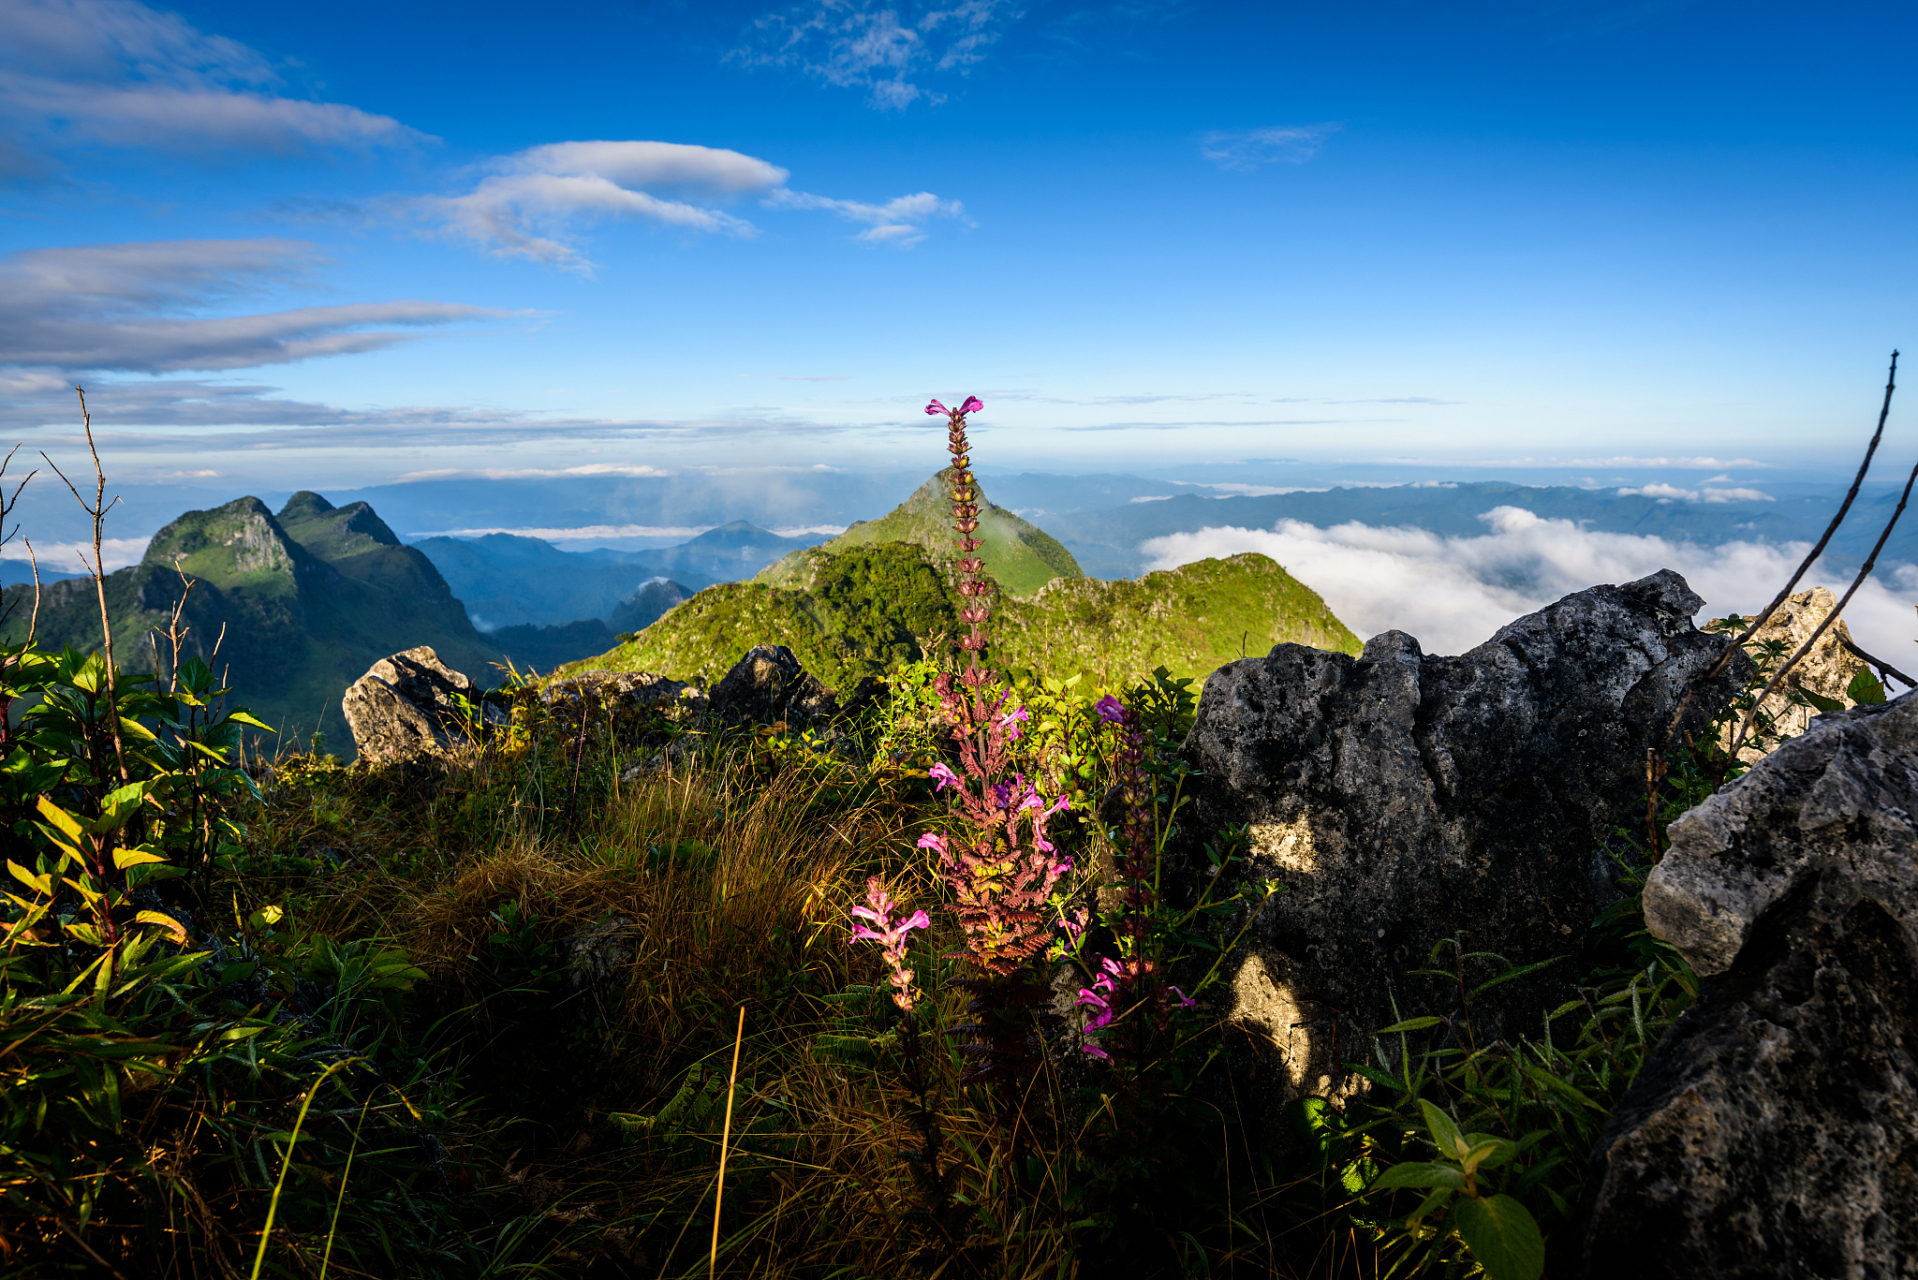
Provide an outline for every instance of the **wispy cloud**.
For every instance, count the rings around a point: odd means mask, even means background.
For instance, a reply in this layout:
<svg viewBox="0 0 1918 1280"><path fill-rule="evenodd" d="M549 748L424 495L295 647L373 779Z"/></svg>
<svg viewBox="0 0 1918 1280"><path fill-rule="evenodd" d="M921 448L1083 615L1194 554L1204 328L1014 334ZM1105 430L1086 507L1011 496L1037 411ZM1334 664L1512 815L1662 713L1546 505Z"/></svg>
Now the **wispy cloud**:
<svg viewBox="0 0 1918 1280"><path fill-rule="evenodd" d="M1301 126L1277 126L1241 131L1220 131L1203 134L1200 139L1200 156L1226 170L1249 171L1271 163L1302 163L1316 156L1329 136L1340 128L1340 124L1328 122Z"/></svg>
<svg viewBox="0 0 1918 1280"><path fill-rule="evenodd" d="M1728 543L1713 548L1652 536L1594 532L1567 520L1546 519L1509 505L1481 515L1488 531L1480 536L1448 537L1413 528L1382 528L1353 522L1324 529L1286 520L1272 529L1215 528L1154 539L1143 545L1153 570L1246 551L1267 555L1322 595L1335 613L1362 637L1397 628L1415 636L1429 653L1458 653L1489 638L1497 628L1564 595L1593 585L1630 581L1667 567L1679 571L1707 602L1705 617L1756 610L1810 548L1805 544ZM1913 603L1918 601L1918 572L1905 565L1869 582L1846 611L1850 627L1868 652L1893 652L1909 632ZM1822 561L1808 582L1831 580Z"/></svg>
<svg viewBox="0 0 1918 1280"><path fill-rule="evenodd" d="M867 227L853 238L867 244L909 247L927 238L926 222L936 217L966 218L960 201L942 199L928 191L899 197L880 205L815 195L782 189L769 194L767 203L780 207L827 211Z"/></svg>
<svg viewBox="0 0 1918 1280"><path fill-rule="evenodd" d="M212 316L183 314L302 281L322 258L302 241L262 238L78 246L21 251L0 259L0 365L57 370L112 370L146 372L234 369L379 349L407 339L389 326L418 327L502 314L475 306L414 300L307 307L261 314Z"/></svg>
<svg viewBox="0 0 1918 1280"><path fill-rule="evenodd" d="M200 153L234 149L278 151L418 142L427 137L389 117L345 105L283 96L284 81L263 56L239 42L201 32L181 18L129 0L0 0L0 117L17 136L49 150L76 143L145 147Z"/></svg>
<svg viewBox="0 0 1918 1280"><path fill-rule="evenodd" d="M595 269L577 242L578 227L605 218L631 219L686 232L755 236L759 228L717 205L742 196L761 195L765 207L825 211L866 226L855 238L867 243L906 247L926 237L925 223L936 217L964 218L960 204L923 191L878 205L792 191L785 187L788 171L767 161L732 150L689 144L634 140L554 143L495 159L481 167L490 171L466 195L421 198L412 209L440 222L444 233L473 243L498 256L519 257L587 275Z"/></svg>
<svg viewBox="0 0 1918 1280"><path fill-rule="evenodd" d="M1725 488L1704 487L1697 489L1687 489L1663 483L1654 483L1638 487L1622 487L1617 491L1620 497L1643 496L1662 501L1679 501L1713 503L1725 503L1741 501L1775 501L1772 496L1756 489L1743 487Z"/></svg>
<svg viewBox="0 0 1918 1280"><path fill-rule="evenodd" d="M1607 457L1520 457L1465 459L1455 458L1381 457L1370 460L1380 465L1424 466L1449 468L1462 466L1525 469L1550 468L1587 468L1636 470L1659 469L1722 471L1732 469L1771 469L1773 465L1746 458L1725 459L1707 456L1633 456L1619 455Z"/></svg>
<svg viewBox="0 0 1918 1280"><path fill-rule="evenodd" d="M727 59L746 66L798 68L834 86L867 90L871 105L879 109L902 110L920 99L934 105L945 100L946 94L923 87L920 81L936 75L965 74L1024 12L1017 0L933 0L808 0L783 11L764 15L750 24L749 45L730 52Z"/></svg>
<svg viewBox="0 0 1918 1280"><path fill-rule="evenodd" d="M780 187L788 172L765 161L732 150L668 142L634 140L564 142L539 146L489 162L492 171L464 196L424 198L417 207L442 221L447 232L474 242L499 256L518 257L588 273L593 266L565 236L578 223L607 217L636 219L680 230L750 236L756 232L750 223L710 206L712 200Z"/></svg>
<svg viewBox="0 0 1918 1280"><path fill-rule="evenodd" d="M557 468L505 468L441 469L410 472L396 477L396 484L433 479L544 479L610 476L633 478L663 478L675 475L672 471L644 464L603 463Z"/></svg>

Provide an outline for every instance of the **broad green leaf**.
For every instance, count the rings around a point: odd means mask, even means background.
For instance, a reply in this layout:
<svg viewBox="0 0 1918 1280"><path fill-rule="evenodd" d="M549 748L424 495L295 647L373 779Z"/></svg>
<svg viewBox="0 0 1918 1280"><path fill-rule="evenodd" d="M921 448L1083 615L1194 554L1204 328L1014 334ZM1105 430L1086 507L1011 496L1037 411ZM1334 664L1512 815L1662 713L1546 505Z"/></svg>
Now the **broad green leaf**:
<svg viewBox="0 0 1918 1280"><path fill-rule="evenodd" d="M1524 1206L1507 1195L1496 1195L1482 1199L1461 1198L1448 1217L1491 1280L1537 1280L1544 1268L1545 1247L1536 1222Z"/></svg>
<svg viewBox="0 0 1918 1280"><path fill-rule="evenodd" d="M1443 1019L1435 1016L1417 1017L1388 1026L1372 1033L1379 1036L1398 1033L1421 1031L1439 1024Z"/></svg>
<svg viewBox="0 0 1918 1280"><path fill-rule="evenodd" d="M96 926L76 922L65 924L63 931L68 937L88 946L101 947L105 945L105 938Z"/></svg>
<svg viewBox="0 0 1918 1280"><path fill-rule="evenodd" d="M1440 1188L1456 1190L1463 1189L1466 1182L1463 1172L1455 1166L1433 1162L1402 1162L1387 1167L1367 1190L1373 1191L1397 1188L1412 1188L1427 1189Z"/></svg>
<svg viewBox="0 0 1918 1280"><path fill-rule="evenodd" d="M10 858L6 864L10 873L28 887L42 894L50 894L52 890L52 878L50 874L36 875L28 871Z"/></svg>
<svg viewBox="0 0 1918 1280"><path fill-rule="evenodd" d="M142 910L135 917L136 922L160 925L172 933L177 943L184 946L189 942L189 937L182 925L171 916L158 911Z"/></svg>
<svg viewBox="0 0 1918 1280"><path fill-rule="evenodd" d="M277 733L274 729L243 708L236 708L227 714L226 718L228 722L237 723L255 727L270 733Z"/></svg>
<svg viewBox="0 0 1918 1280"><path fill-rule="evenodd" d="M116 847L113 852L113 860L116 868L122 870L141 865L156 863L163 863L167 860L161 855L148 852L146 846L132 848Z"/></svg>
<svg viewBox="0 0 1918 1280"><path fill-rule="evenodd" d="M1430 1102L1421 1099L1419 1105L1434 1142L1444 1156L1454 1159L1462 1158L1470 1149L1450 1116Z"/></svg>
<svg viewBox="0 0 1918 1280"><path fill-rule="evenodd" d="M1883 703L1886 699L1885 687L1868 667L1861 667L1851 680L1845 694L1853 703L1861 705L1873 705Z"/></svg>
<svg viewBox="0 0 1918 1280"><path fill-rule="evenodd" d="M1467 1173L1474 1173L1478 1170L1497 1168L1507 1163L1519 1153L1515 1143L1494 1136L1474 1133L1468 1136L1466 1140L1471 1149L1462 1157L1461 1162Z"/></svg>
<svg viewBox="0 0 1918 1280"><path fill-rule="evenodd" d="M37 799L37 811L73 844L77 846L83 834L83 828L80 822L43 794Z"/></svg>

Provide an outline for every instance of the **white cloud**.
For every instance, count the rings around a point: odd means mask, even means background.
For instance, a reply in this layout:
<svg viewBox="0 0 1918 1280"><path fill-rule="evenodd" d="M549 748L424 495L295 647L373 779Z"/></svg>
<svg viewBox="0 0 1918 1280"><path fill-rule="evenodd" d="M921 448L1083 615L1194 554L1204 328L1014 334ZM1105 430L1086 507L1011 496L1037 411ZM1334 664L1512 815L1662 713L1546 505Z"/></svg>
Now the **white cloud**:
<svg viewBox="0 0 1918 1280"><path fill-rule="evenodd" d="M480 307L412 300L309 307L251 315L201 316L179 314L299 282L320 259L312 246L300 241L266 238L78 246L21 251L0 259L0 364L67 370L123 370L143 372L232 369L374 350L405 340L408 335L370 326L419 327L500 314Z"/></svg>
<svg viewBox="0 0 1918 1280"><path fill-rule="evenodd" d="M924 223L934 217L943 216L965 220L963 206L957 200L947 201L927 191L899 197L880 205L821 196L781 189L770 193L766 203L780 207L828 211L854 222L867 224L867 228L853 238L868 244L910 247L927 237Z"/></svg>
<svg viewBox="0 0 1918 1280"><path fill-rule="evenodd" d="M926 237L925 223L936 217L965 218L962 205L923 191L877 205L787 190L788 171L761 159L721 148L651 141L597 141L548 144L493 160L486 167L493 170L464 196L426 198L414 208L441 221L447 233L472 241L498 256L519 257L589 275L594 268L570 234L579 224L606 217L635 219L685 231L753 236L759 233L753 224L714 206L715 201L764 192L767 207L826 211L866 227L854 239L905 248Z"/></svg>
<svg viewBox="0 0 1918 1280"><path fill-rule="evenodd" d="M1340 124L1328 122L1302 126L1278 126L1242 131L1209 132L1200 137L1200 155L1226 170L1249 171L1273 162L1302 163L1314 158L1329 136L1340 128Z"/></svg>
<svg viewBox="0 0 1918 1280"><path fill-rule="evenodd" d="M93 552L92 543L75 541L59 542L33 543L32 549L33 557L41 567L71 573L89 573ZM150 538L103 538L101 546L102 559L108 572L140 562ZM28 555L25 543L9 543L6 553L7 560L28 562Z"/></svg>
<svg viewBox="0 0 1918 1280"><path fill-rule="evenodd" d="M1372 459L1375 464L1451 467L1571 468L1715 470L1720 471L1735 468L1754 468L1771 469L1771 464L1743 458L1723 459L1707 456L1677 457L1650 457L1615 456L1611 457L1532 457L1465 460L1449 458L1383 457Z"/></svg>
<svg viewBox="0 0 1918 1280"><path fill-rule="evenodd" d="M423 199L417 207L442 219L448 232L471 240L501 256L514 256L587 273L592 266L564 236L574 223L605 217L633 218L683 230L752 236L757 231L750 223L708 205L655 194L661 188L680 196L726 197L780 186L788 172L760 159L727 149L652 141L585 141L548 144L496 159L488 167L495 170L466 195Z"/></svg>
<svg viewBox="0 0 1918 1280"><path fill-rule="evenodd" d="M1513 507L1500 507L1482 516L1490 532L1472 537L1447 537L1412 528L1381 528L1352 522L1324 529L1286 520L1273 529L1216 528L1152 539L1143 545L1151 570L1248 551L1268 555L1323 597L1335 614L1363 638L1393 628L1415 635L1428 653L1459 653L1489 638L1500 626L1575 591L1597 584L1629 582L1665 567L1678 571L1707 602L1701 619L1734 611L1750 614L1767 602L1810 548L1805 544L1772 545L1740 542L1711 547L1647 536L1595 532ZM1896 664L1914 635L1914 604L1918 602L1918 568L1902 566L1867 582L1844 615L1858 644ZM1821 562L1802 584L1844 588Z"/></svg>
<svg viewBox="0 0 1918 1280"><path fill-rule="evenodd" d="M598 525L560 528L550 527L481 527L416 532L406 535L413 538L444 537L472 538L493 534L506 534L539 539L551 542L573 542L599 540L678 538L690 539L719 526L656 526L630 524L626 525ZM767 531L781 537L822 534L836 536L845 531L846 526L830 525L784 526Z"/></svg>
<svg viewBox="0 0 1918 1280"><path fill-rule="evenodd" d="M75 142L199 151L233 148L274 151L414 142L426 137L393 119L349 106L280 96L281 78L261 55L236 41L202 33L181 18L128 0L0 0L0 118L46 147Z"/></svg>
<svg viewBox="0 0 1918 1280"><path fill-rule="evenodd" d="M607 463L580 465L562 468L511 468L445 469L410 472L396 477L393 483L460 478L489 479L563 478L593 476L616 476L636 478L670 477L674 472L643 464L621 464Z"/></svg>
<svg viewBox="0 0 1918 1280"><path fill-rule="evenodd" d="M984 58L984 52L1024 10L1014 0L809 0L785 11L761 16L751 26L752 47L734 50L727 58L747 66L797 67L833 86L867 89L872 107L901 111L919 99L935 105L947 97L918 83L930 74L965 73Z"/></svg>
<svg viewBox="0 0 1918 1280"><path fill-rule="evenodd" d="M1772 496L1752 488L1713 488L1687 489L1663 483L1654 483L1639 487L1622 487L1617 491L1620 497L1643 496L1665 501L1681 501L1711 503L1724 503L1736 501L1775 501Z"/></svg>

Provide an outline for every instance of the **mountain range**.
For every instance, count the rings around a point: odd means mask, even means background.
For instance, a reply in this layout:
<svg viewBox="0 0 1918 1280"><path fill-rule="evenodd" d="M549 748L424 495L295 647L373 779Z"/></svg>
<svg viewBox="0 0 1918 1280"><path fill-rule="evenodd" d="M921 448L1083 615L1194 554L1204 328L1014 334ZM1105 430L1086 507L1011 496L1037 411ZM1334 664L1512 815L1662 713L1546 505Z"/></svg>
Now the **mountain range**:
<svg viewBox="0 0 1918 1280"><path fill-rule="evenodd" d="M449 664L486 682L502 656L472 624L465 609L426 555L405 545L366 502L336 508L318 493L301 491L275 513L255 497L240 498L214 509L184 513L153 536L139 565L114 571L105 581L119 664L133 670L170 670L174 655L166 633L176 603L186 629L179 657L202 656L232 685L234 703L245 705L289 740L322 729L345 739L339 697L374 661L415 645L431 644ZM103 639L94 583L84 578L54 582L44 588L35 627L41 646L98 649ZM23 638L31 617L23 606L9 615L4 632L9 643Z"/></svg>

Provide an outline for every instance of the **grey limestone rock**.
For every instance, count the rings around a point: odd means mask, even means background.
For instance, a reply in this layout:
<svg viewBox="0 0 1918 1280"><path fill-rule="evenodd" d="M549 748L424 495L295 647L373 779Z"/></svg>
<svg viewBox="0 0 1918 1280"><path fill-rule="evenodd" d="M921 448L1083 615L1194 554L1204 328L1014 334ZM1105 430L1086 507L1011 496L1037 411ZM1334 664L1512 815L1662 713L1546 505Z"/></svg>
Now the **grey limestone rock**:
<svg viewBox="0 0 1918 1280"><path fill-rule="evenodd" d="M1918 828L1918 696L1819 717L1741 778L1671 825L1672 847L1649 877L1644 896L1647 924L1705 976L1699 1000L1669 1031L1613 1115L1594 1150L1586 1197L1581 1257L1588 1277L1862 1278L1918 1276Z"/></svg>
<svg viewBox="0 0 1918 1280"><path fill-rule="evenodd" d="M1609 862L1595 852L1614 829L1642 811L1646 752L1729 640L1696 631L1690 619L1703 603L1674 572L1664 571L1628 585L1592 587L1510 624L1477 648L1457 657L1426 656L1412 637L1394 631L1372 638L1359 658L1288 644L1219 669L1207 680L1184 754L1203 774L1189 830L1210 833L1235 823L1249 826L1251 879L1274 879L1287 887L1260 910L1232 971L1228 1033L1267 1107L1303 1094L1342 1096L1365 1086L1341 1064L1371 1058L1370 1033L1405 1016L1457 1013L1456 984L1404 974L1428 966L1434 945L1457 938L1466 952L1494 951L1516 965L1578 954L1593 915L1616 896ZM1478 1043L1535 1032L1538 1012L1559 1002L1576 973L1567 963L1489 990L1470 1006ZM1685 728L1702 726L1750 668L1743 659L1687 703ZM1504 967L1480 959L1467 975L1481 981Z"/></svg>
<svg viewBox="0 0 1918 1280"><path fill-rule="evenodd" d="M771 724L783 721L797 725L824 723L836 717L839 709L835 695L802 667L789 647L777 645L759 645L748 651L711 690L710 710L718 719L733 725Z"/></svg>
<svg viewBox="0 0 1918 1280"><path fill-rule="evenodd" d="M419 646L378 661L346 691L341 702L361 760L368 765L398 764L425 759L445 759L463 741L452 694L477 701L480 691L467 676L446 666L431 646Z"/></svg>

